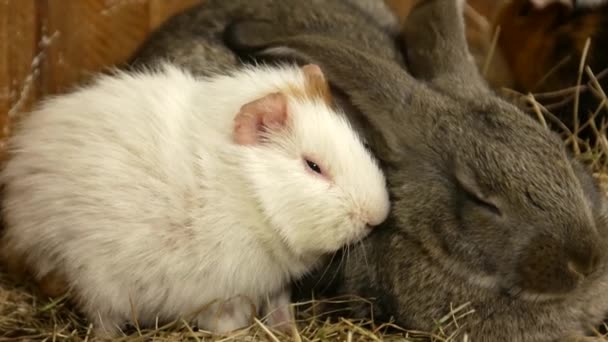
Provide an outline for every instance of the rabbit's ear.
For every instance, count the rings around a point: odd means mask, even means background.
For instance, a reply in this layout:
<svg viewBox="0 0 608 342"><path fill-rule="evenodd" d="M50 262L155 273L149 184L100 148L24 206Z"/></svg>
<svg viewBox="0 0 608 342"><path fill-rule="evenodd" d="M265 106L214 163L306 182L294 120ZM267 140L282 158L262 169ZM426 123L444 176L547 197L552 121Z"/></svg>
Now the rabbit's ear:
<svg viewBox="0 0 608 342"><path fill-rule="evenodd" d="M350 101L363 115L368 123L381 134L388 148L394 153L398 154L400 146L399 138L413 111L410 106L426 107L420 103L434 97L432 91L409 75L398 64L363 53L356 49L331 39L316 35L301 35L290 37L281 37L281 33L276 32L270 23L261 21L241 21L232 24L226 31L225 42L227 46L241 56L248 55L286 59L290 58L303 63L312 63L320 66L328 81L346 95Z"/></svg>
<svg viewBox="0 0 608 342"><path fill-rule="evenodd" d="M402 34L407 53L408 66L414 76L431 82L446 93L454 95L477 93L484 93L490 91L479 72L473 58L468 49L465 33L463 8L465 0L425 0L418 2L404 22Z"/></svg>

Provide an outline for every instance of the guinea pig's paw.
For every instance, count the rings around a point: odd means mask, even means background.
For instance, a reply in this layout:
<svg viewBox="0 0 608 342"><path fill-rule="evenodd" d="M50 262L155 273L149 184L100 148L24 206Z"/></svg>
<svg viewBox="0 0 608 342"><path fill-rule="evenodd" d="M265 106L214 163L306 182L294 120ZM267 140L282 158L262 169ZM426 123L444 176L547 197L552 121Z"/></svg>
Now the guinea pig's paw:
<svg viewBox="0 0 608 342"><path fill-rule="evenodd" d="M218 334L224 335L249 326L251 325L251 320L252 316L243 311L237 311L230 315L224 315L218 322L215 327L214 332Z"/></svg>
<svg viewBox="0 0 608 342"><path fill-rule="evenodd" d="M50 272L38 281L38 286L42 294L50 298L57 298L65 294L69 290L69 286L66 279L58 272Z"/></svg>
<svg viewBox="0 0 608 342"><path fill-rule="evenodd" d="M224 335L251 325L256 312L255 307L249 299L239 296L233 298L212 304L210 308L197 316L196 321L196 326L203 329L219 335Z"/></svg>
<svg viewBox="0 0 608 342"><path fill-rule="evenodd" d="M281 291L281 292L270 297L264 312L267 323L273 329L290 336L296 328L295 321L295 316L292 310L289 291Z"/></svg>

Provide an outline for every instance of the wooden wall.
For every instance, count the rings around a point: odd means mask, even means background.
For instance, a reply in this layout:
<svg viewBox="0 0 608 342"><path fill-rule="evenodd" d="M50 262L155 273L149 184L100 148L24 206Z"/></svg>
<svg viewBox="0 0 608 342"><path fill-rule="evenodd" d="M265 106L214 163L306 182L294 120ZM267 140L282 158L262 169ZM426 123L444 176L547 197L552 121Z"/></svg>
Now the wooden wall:
<svg viewBox="0 0 608 342"><path fill-rule="evenodd" d="M4 139L9 132L9 120L20 111L27 110L38 99L47 94L59 93L75 82L105 66L120 62L127 58L141 42L149 32L173 14L203 0L0 0L0 160L2 156L2 148ZM414 0L386 0L399 14L404 15ZM483 9L497 0L469 0Z"/></svg>
<svg viewBox="0 0 608 342"><path fill-rule="evenodd" d="M8 122L17 112L28 109L41 96L60 92L89 73L96 71L105 66L120 62L128 57L149 32L173 14L198 2L200 0L0 0L0 149L5 137L9 132Z"/></svg>

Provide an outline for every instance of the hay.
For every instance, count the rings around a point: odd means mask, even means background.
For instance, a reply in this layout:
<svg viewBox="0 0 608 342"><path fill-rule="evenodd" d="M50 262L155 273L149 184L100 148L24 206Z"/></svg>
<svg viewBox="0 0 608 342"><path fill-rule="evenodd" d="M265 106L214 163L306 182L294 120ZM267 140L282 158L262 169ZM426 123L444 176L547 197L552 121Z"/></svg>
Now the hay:
<svg viewBox="0 0 608 342"><path fill-rule="evenodd" d="M143 341L239 341L372 341L427 341L446 342L455 341L452 337L443 332L450 328L453 336L458 330L458 320L473 312L467 304L456 307L444 317L437 320L437 327L435 331L427 332L409 331L391 323L377 324L371 319L363 319L357 320L341 318L331 321L326 314L319 315L314 312L327 304L347 305L355 301L362 301L367 303L363 298L344 298L293 304L298 314L297 331L292 338L271 329L256 319L251 326L225 336L214 336L204 331L197 331L182 320L148 330L136 328L131 328L115 340L128 342ZM53 300L43 299L38 291L29 283L17 284L4 273L0 273L0 341L13 341L17 339L31 341L101 341L92 334L92 325L86 322L68 302L65 297Z"/></svg>

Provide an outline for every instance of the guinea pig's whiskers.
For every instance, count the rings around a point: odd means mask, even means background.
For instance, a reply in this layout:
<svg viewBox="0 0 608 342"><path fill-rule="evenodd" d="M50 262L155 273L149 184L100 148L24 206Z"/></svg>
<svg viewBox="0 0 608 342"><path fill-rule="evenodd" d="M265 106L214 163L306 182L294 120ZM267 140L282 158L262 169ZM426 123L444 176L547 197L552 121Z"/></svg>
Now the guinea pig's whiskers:
<svg viewBox="0 0 608 342"><path fill-rule="evenodd" d="M358 243L360 245L360 249L362 252L363 258L367 273L369 274L371 269L370 268L367 257L366 248L365 243L364 245L363 240L359 240Z"/></svg>
<svg viewBox="0 0 608 342"><path fill-rule="evenodd" d="M326 264L324 268L324 270L320 277L318 279L313 288L315 288L320 284L331 267L332 264L337 253L341 252L340 251L336 251L336 252L332 254L331 259Z"/></svg>
<svg viewBox="0 0 608 342"><path fill-rule="evenodd" d="M346 249L347 246L343 246L341 249L341 256L340 261L338 265L337 270L341 269L344 262L345 261ZM335 279L337 272L334 272L334 274L330 282L331 282Z"/></svg>
<svg viewBox="0 0 608 342"><path fill-rule="evenodd" d="M346 255L345 260L347 264L348 264L348 263L350 259L350 251L351 253L350 249L351 245L349 244L347 245L346 246Z"/></svg>
<svg viewBox="0 0 608 342"><path fill-rule="evenodd" d="M358 244L360 248L357 251L357 253L360 249L362 256L363 254L363 262L365 265L365 272L369 275L371 271L371 268L369 267L369 263L367 260L367 249L362 239L360 240L358 240L357 243Z"/></svg>
<svg viewBox="0 0 608 342"><path fill-rule="evenodd" d="M328 283L328 287L336 278L336 277L343 265L344 264L345 258L348 252L347 246L343 246L341 249L341 256L340 261L337 268L335 272L333 272L333 275L329 282Z"/></svg>

